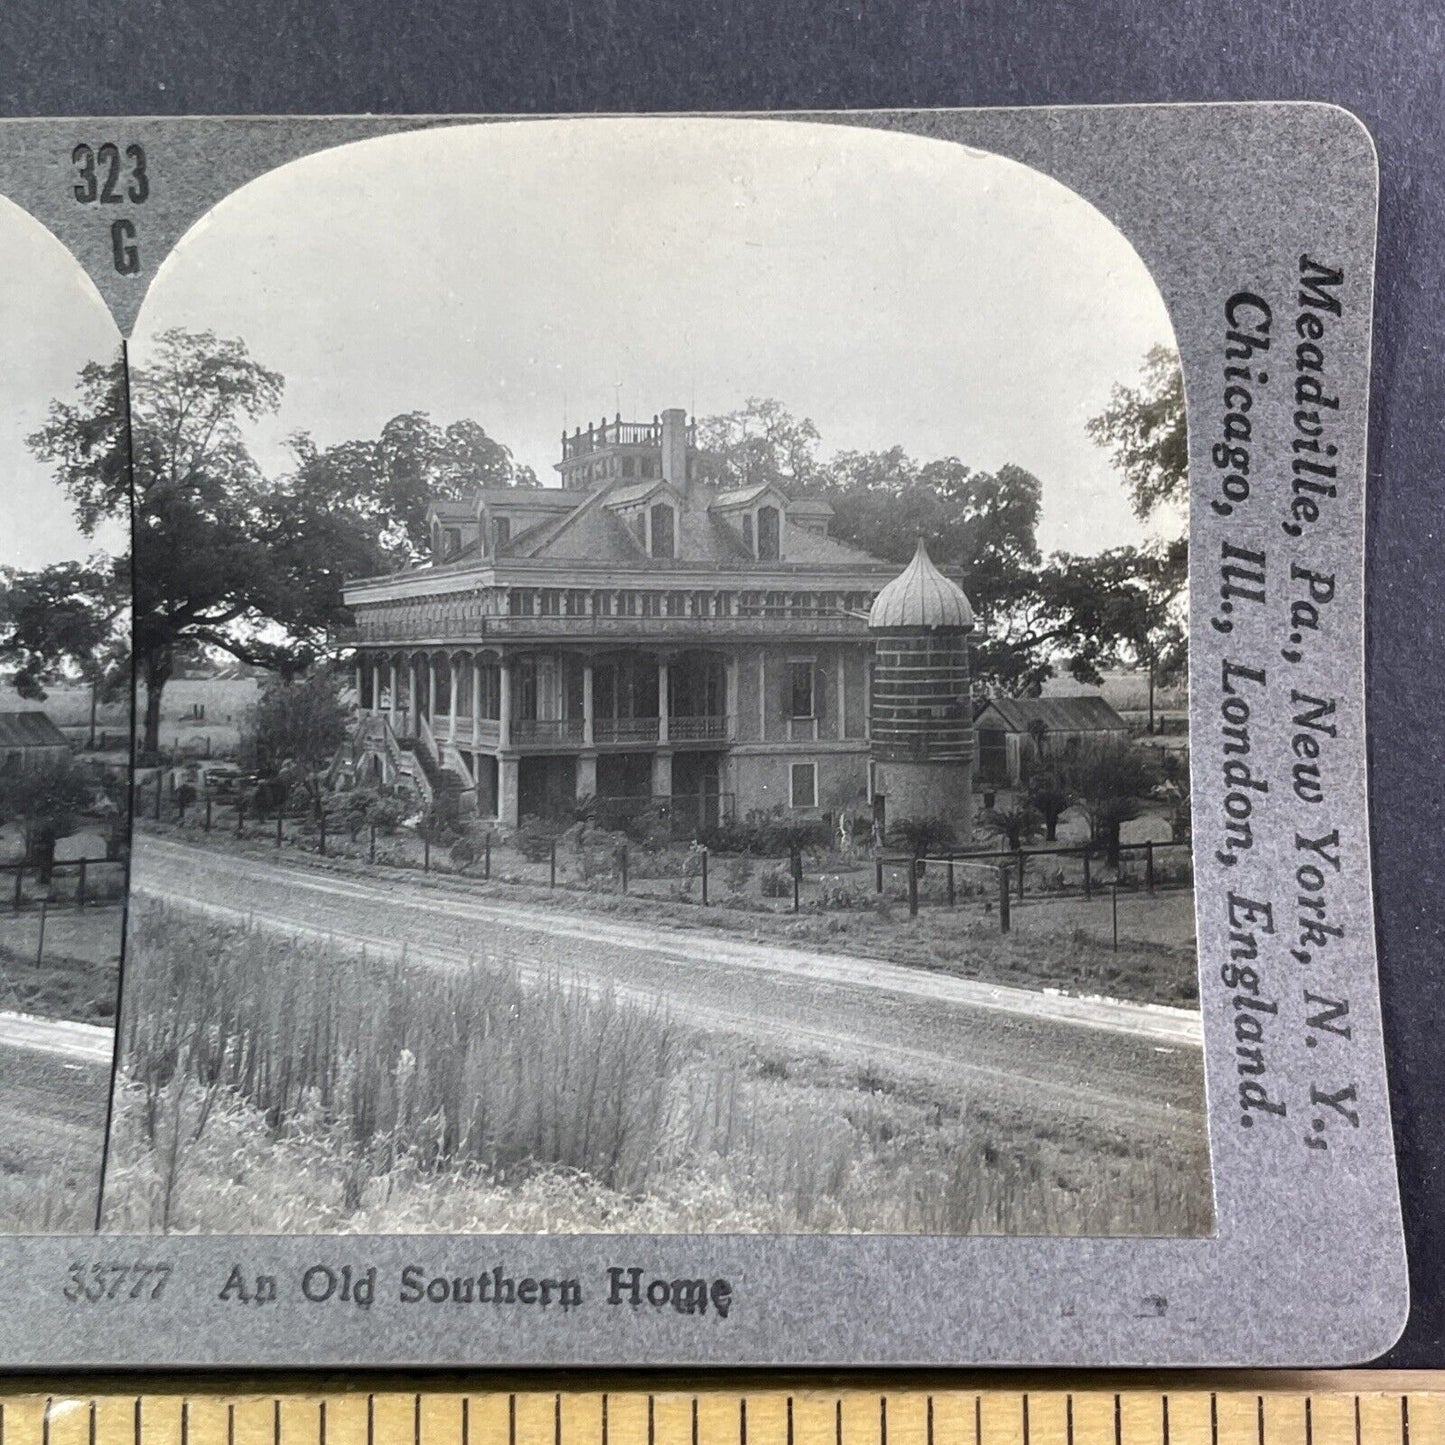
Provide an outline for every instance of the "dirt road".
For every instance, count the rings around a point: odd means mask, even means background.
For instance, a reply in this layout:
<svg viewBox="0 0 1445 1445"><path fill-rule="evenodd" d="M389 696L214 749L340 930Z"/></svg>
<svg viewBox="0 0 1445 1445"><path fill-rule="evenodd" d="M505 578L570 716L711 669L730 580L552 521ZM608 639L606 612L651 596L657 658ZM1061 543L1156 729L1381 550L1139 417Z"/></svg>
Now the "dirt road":
<svg viewBox="0 0 1445 1445"><path fill-rule="evenodd" d="M6 1178L8 1211L18 1215L6 1221L6 1228L49 1228L57 1224L49 1212L59 1207L63 1187L66 1213L59 1226L70 1227L92 1215L102 1157L113 1039L110 1029L0 1012L0 1171Z"/></svg>
<svg viewBox="0 0 1445 1445"><path fill-rule="evenodd" d="M673 1015L704 1028L742 1036L774 1056L820 1055L859 1070L901 1077L937 1095L960 1096L1037 1115L1092 1118L1130 1135L1199 1135L1203 1128L1200 1028L1197 1014L1151 1006L1065 998L983 984L889 963L758 943L718 933L657 927L507 900L496 892L480 896L464 884L331 870L294 857L277 862L145 835L138 838L132 877L135 891L297 934L310 934L376 950L408 948L411 957L453 966L471 958L505 960L528 974L568 975L588 987L612 987L631 998L662 1001Z"/></svg>

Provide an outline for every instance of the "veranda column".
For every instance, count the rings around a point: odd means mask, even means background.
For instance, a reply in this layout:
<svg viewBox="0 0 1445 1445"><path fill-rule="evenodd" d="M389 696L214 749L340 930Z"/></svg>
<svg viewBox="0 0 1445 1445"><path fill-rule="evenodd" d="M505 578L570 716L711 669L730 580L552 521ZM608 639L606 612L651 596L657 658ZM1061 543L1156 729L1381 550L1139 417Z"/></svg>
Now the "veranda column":
<svg viewBox="0 0 1445 1445"><path fill-rule="evenodd" d="M519 760L516 756L508 757L498 758L498 781L497 814L499 822L506 826L515 827L519 824Z"/></svg>
<svg viewBox="0 0 1445 1445"><path fill-rule="evenodd" d="M510 657L503 655L499 661L499 730L498 739L500 748L509 748L511 744L512 692L512 670Z"/></svg>
<svg viewBox="0 0 1445 1445"><path fill-rule="evenodd" d="M395 655L391 655L388 659L389 678L388 695L388 721L394 734L397 727L397 711L399 678Z"/></svg>
<svg viewBox="0 0 1445 1445"><path fill-rule="evenodd" d="M726 736L731 740L736 738L738 733L738 659L735 653L729 653L725 662L725 726Z"/></svg>
<svg viewBox="0 0 1445 1445"><path fill-rule="evenodd" d="M594 678L592 661L584 660L582 678L583 734L583 746L588 747L594 746Z"/></svg>
<svg viewBox="0 0 1445 1445"><path fill-rule="evenodd" d="M436 707L437 703L436 680L437 672L435 655L428 652L426 656L427 678L427 712L428 726L431 727L436 722ZM420 736L420 727L417 732Z"/></svg>
<svg viewBox="0 0 1445 1445"><path fill-rule="evenodd" d="M420 731L417 725L418 713L417 660L415 654L407 660L409 703L408 721L414 736L418 736Z"/></svg>
<svg viewBox="0 0 1445 1445"><path fill-rule="evenodd" d="M848 654L846 648L840 647L837 652L837 712L836 735L839 740L845 739L847 734L847 715L846 711L847 693L847 672Z"/></svg>
<svg viewBox="0 0 1445 1445"><path fill-rule="evenodd" d="M363 689L363 664L362 654L357 652L354 662L354 684L357 700L358 709L365 711L365 695Z"/></svg>
<svg viewBox="0 0 1445 1445"><path fill-rule="evenodd" d="M450 660L450 722L448 736L454 744L457 737L457 717L459 698L459 662L457 653L452 653Z"/></svg>
<svg viewBox="0 0 1445 1445"><path fill-rule="evenodd" d="M669 718L669 661L665 657L658 660L658 693L659 729L658 738L660 743L665 744L670 741Z"/></svg>

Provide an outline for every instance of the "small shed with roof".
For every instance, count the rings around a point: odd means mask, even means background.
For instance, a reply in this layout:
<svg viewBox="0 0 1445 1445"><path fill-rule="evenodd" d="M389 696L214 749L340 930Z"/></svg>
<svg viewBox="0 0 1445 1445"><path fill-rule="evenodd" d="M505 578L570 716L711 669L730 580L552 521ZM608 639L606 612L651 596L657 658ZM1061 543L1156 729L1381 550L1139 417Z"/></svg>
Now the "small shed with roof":
<svg viewBox="0 0 1445 1445"><path fill-rule="evenodd" d="M1108 702L1096 694L1045 698L989 698L974 719L978 749L977 786L988 789L1007 789L1019 786L1024 750L1031 738L1064 756L1078 748L1086 738L1128 735L1127 724Z"/></svg>
<svg viewBox="0 0 1445 1445"><path fill-rule="evenodd" d="M45 713L40 711L0 712L0 775L9 776L40 770L70 756L69 745L63 733Z"/></svg>

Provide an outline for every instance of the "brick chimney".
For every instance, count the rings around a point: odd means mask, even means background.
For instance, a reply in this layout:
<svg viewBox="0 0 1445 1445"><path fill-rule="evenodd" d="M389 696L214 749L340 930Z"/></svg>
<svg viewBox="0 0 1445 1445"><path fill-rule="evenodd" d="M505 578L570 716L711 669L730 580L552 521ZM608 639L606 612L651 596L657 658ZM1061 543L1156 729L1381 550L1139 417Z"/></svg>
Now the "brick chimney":
<svg viewBox="0 0 1445 1445"><path fill-rule="evenodd" d="M685 408L669 408L661 413L662 436L661 445L662 477L686 496L688 489L687 462L687 420Z"/></svg>

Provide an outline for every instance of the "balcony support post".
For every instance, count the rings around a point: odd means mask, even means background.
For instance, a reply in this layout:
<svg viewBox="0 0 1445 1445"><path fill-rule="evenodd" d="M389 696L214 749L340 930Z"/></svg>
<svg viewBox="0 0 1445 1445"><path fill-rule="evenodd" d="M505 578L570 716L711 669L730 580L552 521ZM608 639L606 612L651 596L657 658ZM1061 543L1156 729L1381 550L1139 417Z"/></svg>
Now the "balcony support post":
<svg viewBox="0 0 1445 1445"><path fill-rule="evenodd" d="M595 752L588 751L578 754L576 765L576 796L579 802L596 796L597 788L597 756Z"/></svg>
<svg viewBox="0 0 1445 1445"><path fill-rule="evenodd" d="M499 731L498 744L500 748L505 749L511 747L512 693L512 670L510 657L504 654L500 659L499 666Z"/></svg>
<svg viewBox="0 0 1445 1445"><path fill-rule="evenodd" d="M449 693L450 713L449 738L451 742L455 743L457 738L457 718L459 707L459 689L460 673L458 656L454 651L450 657L450 689Z"/></svg>
<svg viewBox="0 0 1445 1445"><path fill-rule="evenodd" d="M394 654L388 658L389 676L388 699L388 721L393 733L397 731L398 693L399 683L397 662Z"/></svg>
<svg viewBox="0 0 1445 1445"><path fill-rule="evenodd" d="M736 738L738 707L738 656L731 651L727 656L724 666L725 694L724 706L726 715L724 729L725 736L730 742Z"/></svg>
<svg viewBox="0 0 1445 1445"><path fill-rule="evenodd" d="M519 759L514 755L498 757L497 776L498 780L497 815L499 822L506 826L514 828L519 825Z"/></svg>
<svg viewBox="0 0 1445 1445"><path fill-rule="evenodd" d="M418 698L416 656L411 656L406 661L410 705L407 717L408 724L413 730L413 735L420 736L420 730L417 722L418 716Z"/></svg>
<svg viewBox="0 0 1445 1445"><path fill-rule="evenodd" d="M665 745L670 741L669 724L670 701L669 696L669 682L670 664L665 655L658 660L658 700L659 728L658 739L660 744ZM670 794L670 785L667 791Z"/></svg>
<svg viewBox="0 0 1445 1445"><path fill-rule="evenodd" d="M582 683L583 731L583 746L589 748L595 744L594 689L594 675L592 662L590 658L583 662ZM593 769L595 785L595 759Z"/></svg>
<svg viewBox="0 0 1445 1445"><path fill-rule="evenodd" d="M429 652L425 655L427 671L427 720L429 726L435 726L437 719L437 689L436 685L437 673L437 656Z"/></svg>

